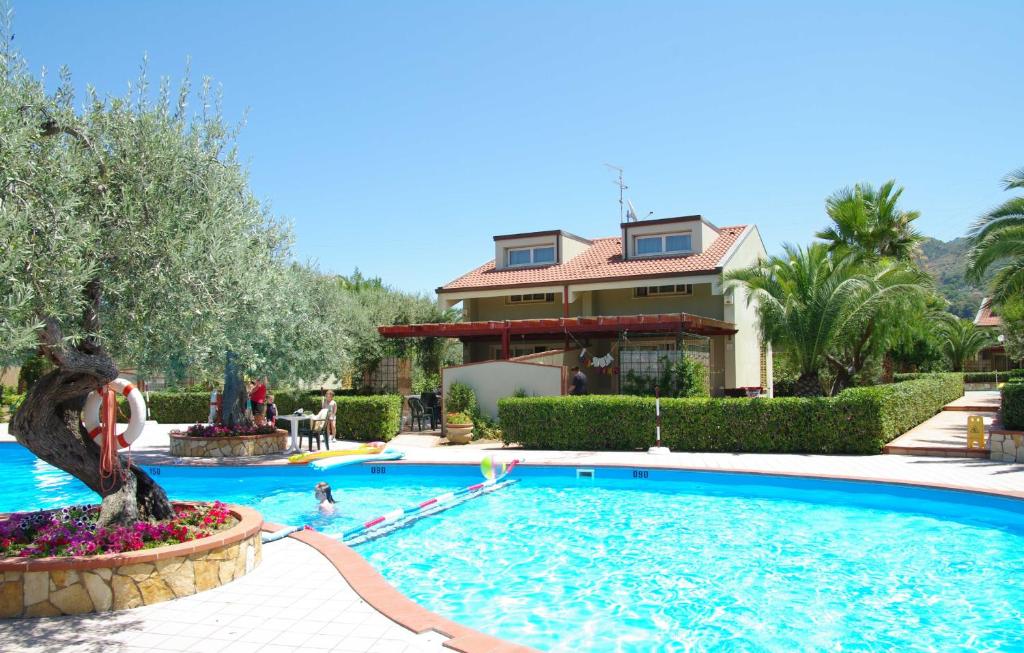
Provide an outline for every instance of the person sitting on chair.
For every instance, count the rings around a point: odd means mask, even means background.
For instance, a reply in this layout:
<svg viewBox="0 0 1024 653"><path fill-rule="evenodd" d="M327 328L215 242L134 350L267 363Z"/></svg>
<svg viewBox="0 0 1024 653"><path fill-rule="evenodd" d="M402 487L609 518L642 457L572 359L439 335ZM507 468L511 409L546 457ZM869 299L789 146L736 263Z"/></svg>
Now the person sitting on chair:
<svg viewBox="0 0 1024 653"><path fill-rule="evenodd" d="M331 489L328 483L324 482L319 482L315 487L315 494L316 498L319 502L318 508L321 514L333 514L335 509L335 501L333 498Z"/></svg>

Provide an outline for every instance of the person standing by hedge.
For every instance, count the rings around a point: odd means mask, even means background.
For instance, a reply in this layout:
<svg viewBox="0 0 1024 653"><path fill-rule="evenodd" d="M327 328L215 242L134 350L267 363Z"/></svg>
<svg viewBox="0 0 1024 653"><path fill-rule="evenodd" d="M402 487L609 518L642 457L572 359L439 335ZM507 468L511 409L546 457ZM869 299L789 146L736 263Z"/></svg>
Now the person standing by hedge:
<svg viewBox="0 0 1024 653"><path fill-rule="evenodd" d="M587 394L587 379L585 375L578 366L572 368L573 374L571 381L572 386L570 390L570 395L583 395Z"/></svg>
<svg viewBox="0 0 1024 653"><path fill-rule="evenodd" d="M333 390L327 390L324 399L324 405L323 407L327 409L326 418L327 434L328 438L334 437L336 434L336 424L337 404L334 398L334 394Z"/></svg>

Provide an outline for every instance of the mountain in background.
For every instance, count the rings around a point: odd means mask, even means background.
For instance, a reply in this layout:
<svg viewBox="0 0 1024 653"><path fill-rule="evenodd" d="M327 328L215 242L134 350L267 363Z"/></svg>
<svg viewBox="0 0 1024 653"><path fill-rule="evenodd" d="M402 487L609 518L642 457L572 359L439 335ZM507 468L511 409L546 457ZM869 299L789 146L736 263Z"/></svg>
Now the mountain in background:
<svg viewBox="0 0 1024 653"><path fill-rule="evenodd" d="M965 278L965 273L968 248L967 238L963 237L945 242L927 236L921 244L922 255L919 260L925 270L932 275L941 294L950 302L949 311L961 317L970 319L974 318L985 295L984 290L991 275L987 275L984 283L977 285L968 282Z"/></svg>

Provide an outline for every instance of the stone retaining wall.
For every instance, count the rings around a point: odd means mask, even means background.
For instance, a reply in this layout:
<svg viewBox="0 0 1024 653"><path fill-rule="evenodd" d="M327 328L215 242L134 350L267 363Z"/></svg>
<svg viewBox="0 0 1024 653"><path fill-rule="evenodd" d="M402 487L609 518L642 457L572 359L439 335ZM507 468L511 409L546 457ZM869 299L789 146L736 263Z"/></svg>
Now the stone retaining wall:
<svg viewBox="0 0 1024 653"><path fill-rule="evenodd" d="M995 461L1024 463L1024 431L1011 431L1000 429L992 429L989 434L990 459Z"/></svg>
<svg viewBox="0 0 1024 653"><path fill-rule="evenodd" d="M255 510L231 505L231 511L240 521L234 527L203 539L157 548L124 553L76 558L0 558L0 617L42 617L128 609L190 595L225 584L248 573L260 563L262 518Z"/></svg>
<svg viewBox="0 0 1024 653"><path fill-rule="evenodd" d="M289 433L280 429L270 434L221 437L192 437L174 433L170 434L170 455L177 457L233 457L275 454L285 451L288 445Z"/></svg>

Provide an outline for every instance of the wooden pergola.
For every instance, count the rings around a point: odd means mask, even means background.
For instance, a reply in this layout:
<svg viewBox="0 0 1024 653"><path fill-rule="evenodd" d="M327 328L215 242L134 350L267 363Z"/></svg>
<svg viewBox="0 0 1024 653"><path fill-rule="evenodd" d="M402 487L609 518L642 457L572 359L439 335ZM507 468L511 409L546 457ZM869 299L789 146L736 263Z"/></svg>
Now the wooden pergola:
<svg viewBox="0 0 1024 653"><path fill-rule="evenodd" d="M378 331L385 338L411 338L432 337L457 338L463 341L493 340L500 339L502 346L502 359L509 359L510 343L513 336L535 339L561 337L600 337L617 336L626 332L647 333L690 333L707 336L736 334L737 330L735 324L715 319L683 313L616 316L572 317L495 321L413 324L407 325L379 326Z"/></svg>

